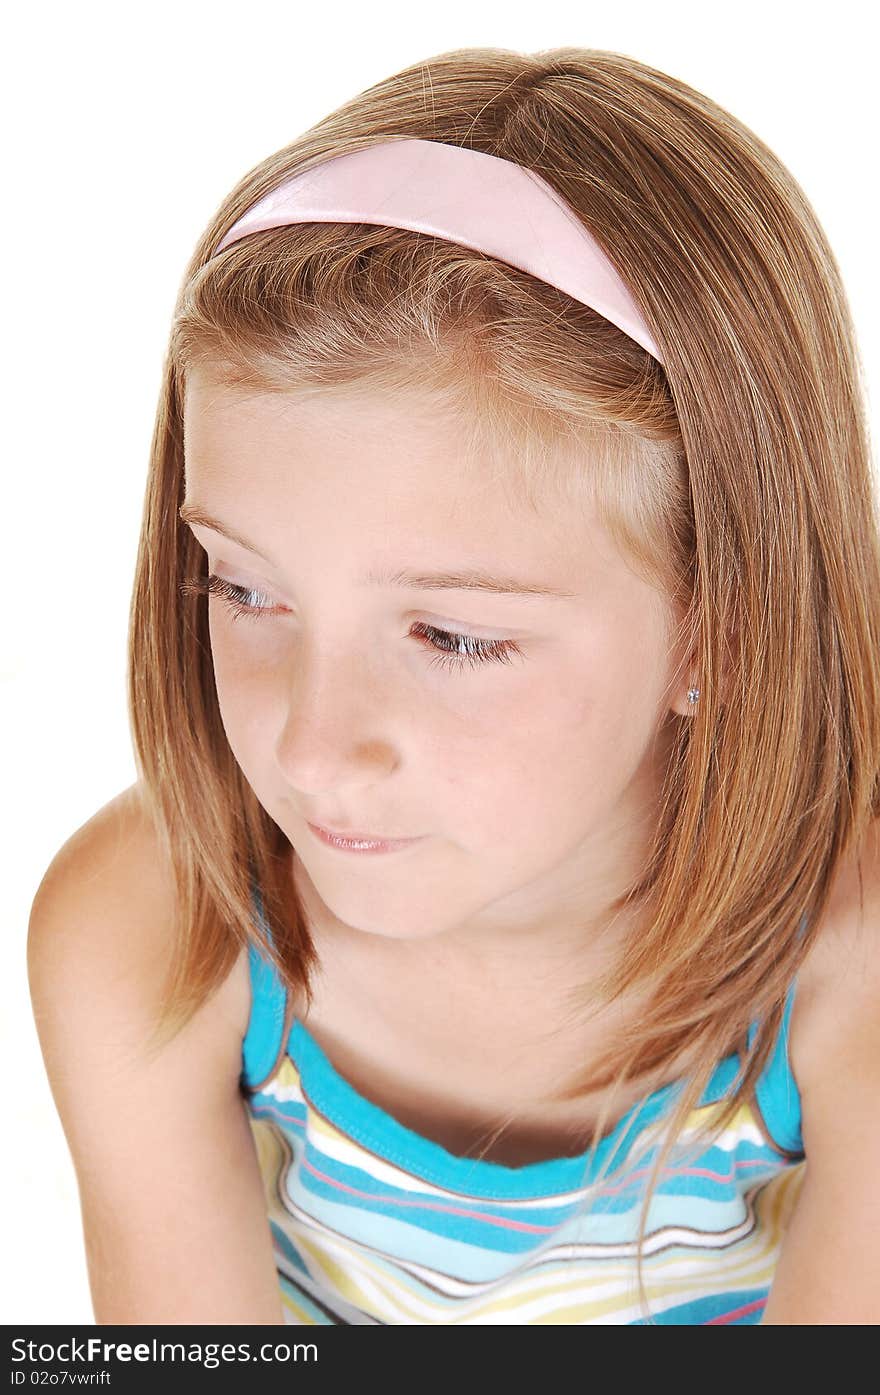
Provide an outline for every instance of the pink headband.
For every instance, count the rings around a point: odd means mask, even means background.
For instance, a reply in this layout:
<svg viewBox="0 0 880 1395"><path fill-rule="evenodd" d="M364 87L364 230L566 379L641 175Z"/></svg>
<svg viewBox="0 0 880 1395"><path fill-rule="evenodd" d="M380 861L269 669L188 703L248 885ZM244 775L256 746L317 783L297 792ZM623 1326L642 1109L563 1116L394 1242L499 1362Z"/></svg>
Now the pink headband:
<svg viewBox="0 0 880 1395"><path fill-rule="evenodd" d="M554 286L601 314L663 363L658 348L628 288L604 252L567 203L540 176L515 163L470 148L425 140L399 137L329 159L296 174L258 200L232 226L215 249L215 255L244 236L275 227L304 222L345 222L397 227L428 234L489 254Z"/></svg>

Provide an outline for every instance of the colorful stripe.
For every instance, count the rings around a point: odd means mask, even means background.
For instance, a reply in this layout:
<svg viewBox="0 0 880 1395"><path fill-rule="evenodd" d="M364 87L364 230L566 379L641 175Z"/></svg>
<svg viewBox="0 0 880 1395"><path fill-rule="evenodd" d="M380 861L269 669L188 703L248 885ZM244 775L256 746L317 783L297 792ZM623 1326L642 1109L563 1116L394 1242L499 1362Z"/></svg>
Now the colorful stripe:
<svg viewBox="0 0 880 1395"><path fill-rule="evenodd" d="M642 1253L647 1312L638 1295L635 1259L638 1221L644 1186L675 1086L656 1091L627 1114L593 1153L515 1168L454 1155L410 1130L358 1093L341 1077L301 1022L296 1021L272 1074L280 1033L279 990L252 953L254 996L241 1073L263 1181L285 1319L291 1324L408 1323L476 1324L575 1323L743 1325L760 1321L783 1238L805 1174L804 1153L789 1146L800 1141L800 1104L787 1053L788 1002L779 1046L760 1083L754 1105L744 1104L711 1145L686 1148L693 1131L709 1122L739 1063L734 1056L721 1062L698 1108L692 1112L652 1202Z"/></svg>

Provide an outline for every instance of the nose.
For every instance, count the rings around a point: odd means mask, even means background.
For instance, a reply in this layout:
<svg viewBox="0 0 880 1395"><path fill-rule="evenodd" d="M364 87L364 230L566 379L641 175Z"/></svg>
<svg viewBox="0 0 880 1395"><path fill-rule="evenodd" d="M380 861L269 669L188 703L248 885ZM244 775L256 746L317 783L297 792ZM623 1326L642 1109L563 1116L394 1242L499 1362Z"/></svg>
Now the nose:
<svg viewBox="0 0 880 1395"><path fill-rule="evenodd" d="M276 749L276 759L288 784L304 794L316 796L339 793L375 783L391 774L399 760L392 737L393 707L387 685L379 679L367 656L351 646L336 652L318 652L316 646L300 645L286 690L286 712Z"/></svg>

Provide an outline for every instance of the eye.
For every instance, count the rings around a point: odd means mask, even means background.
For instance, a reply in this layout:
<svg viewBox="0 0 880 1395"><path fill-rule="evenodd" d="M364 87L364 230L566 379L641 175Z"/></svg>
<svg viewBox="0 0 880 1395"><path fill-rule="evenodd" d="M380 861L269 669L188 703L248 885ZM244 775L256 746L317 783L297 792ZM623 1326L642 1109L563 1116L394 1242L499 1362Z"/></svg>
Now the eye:
<svg viewBox="0 0 880 1395"><path fill-rule="evenodd" d="M223 600L231 612L233 620L240 618L260 618L261 613L270 612L275 609L267 596L256 590L239 586L215 575L211 574L206 577L199 575L189 577L184 580L179 588L182 595L217 595Z"/></svg>
<svg viewBox="0 0 880 1395"><path fill-rule="evenodd" d="M412 633L424 636L437 652L431 662L445 667L469 665L473 667L486 662L510 663L514 655L522 652L514 641L491 641L464 634L446 631L422 622L418 622L413 626Z"/></svg>
<svg viewBox="0 0 880 1395"><path fill-rule="evenodd" d="M423 622L417 622L410 632L425 639L434 651L432 663L445 667L474 667L487 662L510 663L513 657L522 653L518 645L511 640L487 640L465 634L447 631ZM211 573L207 578L201 575L188 577L180 584L181 595L218 595L231 611L233 620L240 618L258 619L278 609L263 592L237 585Z"/></svg>

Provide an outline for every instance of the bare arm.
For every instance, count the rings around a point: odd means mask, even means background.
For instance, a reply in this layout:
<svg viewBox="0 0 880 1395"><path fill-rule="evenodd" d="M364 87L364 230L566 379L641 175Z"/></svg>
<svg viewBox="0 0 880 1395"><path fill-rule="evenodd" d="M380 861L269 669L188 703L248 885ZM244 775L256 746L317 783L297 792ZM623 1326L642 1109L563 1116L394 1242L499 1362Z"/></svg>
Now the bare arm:
<svg viewBox="0 0 880 1395"><path fill-rule="evenodd" d="M166 1323L282 1324L284 1320L256 1151L239 1087L245 961L243 955L222 987L167 1047L149 1056L144 1046L153 1026L170 950L172 886L133 786L93 817L56 854L33 900L28 937L28 969L34 1015L50 1085L76 1170L93 1307L97 1324Z"/></svg>
<svg viewBox="0 0 880 1395"><path fill-rule="evenodd" d="M817 990L808 1020L808 1032L794 1061L803 1104L803 1134L807 1166L803 1185L788 1227L762 1322L769 1325L875 1325L880 1323L880 1203L877 1184L877 1161L880 1154L880 837L879 823L861 864L864 907L855 888L835 908L815 949Z"/></svg>

